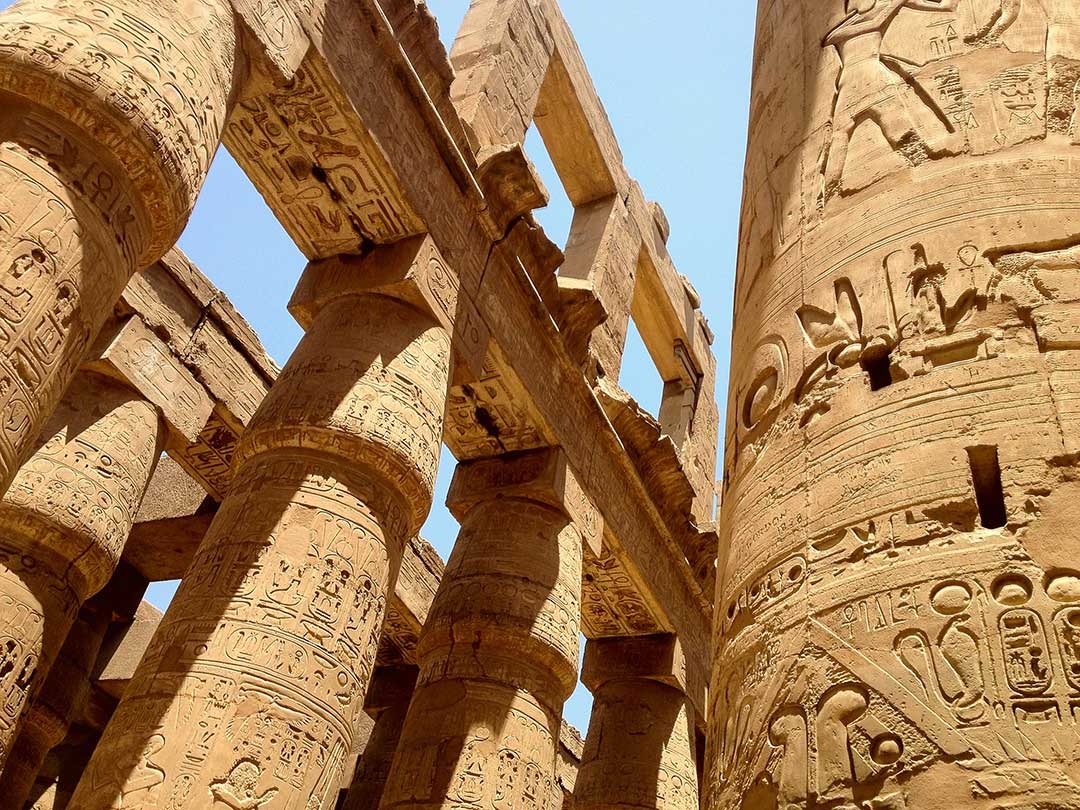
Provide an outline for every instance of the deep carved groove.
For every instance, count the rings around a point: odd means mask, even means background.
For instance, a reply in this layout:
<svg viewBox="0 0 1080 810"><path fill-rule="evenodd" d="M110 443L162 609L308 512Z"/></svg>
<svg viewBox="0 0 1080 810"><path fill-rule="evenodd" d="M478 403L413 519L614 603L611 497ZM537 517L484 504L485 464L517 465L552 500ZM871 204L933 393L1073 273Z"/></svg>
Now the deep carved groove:
<svg viewBox="0 0 1080 810"><path fill-rule="evenodd" d="M978 446L967 448L967 452L982 526L988 529L995 529L1004 527L1008 521L1001 478L998 450L996 446Z"/></svg>
<svg viewBox="0 0 1080 810"><path fill-rule="evenodd" d="M891 368L891 356L888 351L870 356L864 356L860 361L862 367L868 376L872 391L877 391L889 386L893 383Z"/></svg>

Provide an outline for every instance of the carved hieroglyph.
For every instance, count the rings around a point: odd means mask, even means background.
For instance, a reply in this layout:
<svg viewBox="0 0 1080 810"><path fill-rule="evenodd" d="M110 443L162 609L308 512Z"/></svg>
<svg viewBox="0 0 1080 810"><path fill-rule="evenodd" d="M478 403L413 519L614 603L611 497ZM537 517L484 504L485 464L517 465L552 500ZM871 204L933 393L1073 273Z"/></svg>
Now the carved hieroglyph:
<svg viewBox="0 0 1080 810"><path fill-rule="evenodd" d="M582 536L568 515L576 511L563 503L563 487L568 473L561 451L545 450L460 465L447 502L463 525L418 646L420 675L383 797L382 808L458 808L502 806L546 810L560 793L555 781L557 745L563 704L576 684L580 614Z"/></svg>
<svg viewBox="0 0 1080 810"><path fill-rule="evenodd" d="M6 488L121 293L131 273L158 260L180 235L218 144L233 83L236 40L232 11L226 0L108 0L26 0L0 14L0 491Z"/></svg>
<svg viewBox="0 0 1080 810"><path fill-rule="evenodd" d="M417 671L416 666L392 666L376 668L369 691L365 709L374 718L374 726L358 761L355 773L346 797L341 806L342 810L378 810L389 774L416 683Z"/></svg>
<svg viewBox="0 0 1080 810"><path fill-rule="evenodd" d="M19 472L0 506L0 705L0 764L6 759L16 735L25 706L39 688L62 644L81 604L106 584L116 567L164 441L164 429L157 410L124 385L93 373L80 373L42 435L43 444Z"/></svg>
<svg viewBox="0 0 1080 810"><path fill-rule="evenodd" d="M321 267L311 266L299 289L312 293L305 306L307 333L255 416L238 446L234 482L74 796L73 805L88 810L121 807L217 808L297 807L319 810L333 808L352 741L354 715L361 709L374 662L387 602L407 540L417 531L429 508L442 433L450 357L450 337L430 314L385 294L352 292L322 301ZM371 253L353 273L334 276L358 284L375 273L402 278L412 266L392 263L402 254L391 248Z"/></svg>
<svg viewBox="0 0 1080 810"><path fill-rule="evenodd" d="M1080 7L1063 0L783 0L761 5L738 283L729 416L706 805L711 809L1037 807L1080 808L1080 683L1077 672L1080 587L1076 516L1080 374L1080 175L1076 171L1080 85Z"/></svg>

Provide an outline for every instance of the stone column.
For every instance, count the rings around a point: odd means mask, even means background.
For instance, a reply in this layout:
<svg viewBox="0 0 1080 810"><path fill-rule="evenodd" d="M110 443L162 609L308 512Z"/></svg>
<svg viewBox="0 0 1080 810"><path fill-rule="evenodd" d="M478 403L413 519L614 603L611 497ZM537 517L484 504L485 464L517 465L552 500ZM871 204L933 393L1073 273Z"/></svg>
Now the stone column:
<svg viewBox="0 0 1080 810"><path fill-rule="evenodd" d="M22 808L31 795L35 782L50 751L64 740L72 724L84 715L91 688L90 680L108 631L118 616L127 619L134 615L148 584L135 570L122 563L107 585L83 605L35 700L25 712L25 718L0 777L0 795L14 808Z"/></svg>
<svg viewBox="0 0 1080 810"><path fill-rule="evenodd" d="M0 14L0 493L5 490L61 396L133 272L158 260L180 235L218 145L233 84L236 41L232 11L227 0L117 0L76 3L65 0L22 0Z"/></svg>
<svg viewBox="0 0 1080 810"><path fill-rule="evenodd" d="M335 800L373 666L386 607L407 540L417 532L429 509L442 435L450 361L450 334L431 311L432 278L452 278L427 237L372 251L362 259L343 257L309 265L290 306L308 331L239 442L232 485L117 710L72 801L79 810L134 806L191 810L208 806L329 808Z"/></svg>
<svg viewBox="0 0 1080 810"><path fill-rule="evenodd" d="M685 662L677 640L672 635L591 640L587 644L581 679L593 694L592 715L572 798L575 810L610 810L614 808L645 808L649 810L696 810L699 805L693 714L686 697Z"/></svg>
<svg viewBox="0 0 1080 810"><path fill-rule="evenodd" d="M125 385L94 373L84 372L77 377L43 432L41 447L20 470L0 504L0 766L6 760L19 729L25 705L38 691L65 639L81 605L105 585L116 568L139 505L164 443L164 425L157 410Z"/></svg>
<svg viewBox="0 0 1080 810"><path fill-rule="evenodd" d="M358 762L356 772L340 810L378 810L401 734L410 702L415 688L418 672L416 667L408 666L378 667L373 677L366 700L365 709L375 724Z"/></svg>
<svg viewBox="0 0 1080 810"><path fill-rule="evenodd" d="M457 469L447 503L463 525L418 644L420 675L382 801L382 809L499 806L544 810L559 789L555 782L557 744L563 704L576 685L580 612L582 535L571 518L584 504L560 450L543 450L463 464Z"/></svg>
<svg viewBox="0 0 1080 810"><path fill-rule="evenodd" d="M1080 92L1080 6L1073 2L918 0L794 0L761 4L742 225L726 450L706 797L708 810L810 807L876 809L1080 806L1080 783L1074 752L1080 721L1080 524L1076 519L1080 484L1080 175L1076 167Z"/></svg>
<svg viewBox="0 0 1080 810"><path fill-rule="evenodd" d="M0 793L12 808L22 808L32 789L36 778L50 750L63 741L76 711L80 709L90 687L89 678L109 622L109 614L90 601L79 613L63 646L42 686L40 695L29 708L0 778Z"/></svg>

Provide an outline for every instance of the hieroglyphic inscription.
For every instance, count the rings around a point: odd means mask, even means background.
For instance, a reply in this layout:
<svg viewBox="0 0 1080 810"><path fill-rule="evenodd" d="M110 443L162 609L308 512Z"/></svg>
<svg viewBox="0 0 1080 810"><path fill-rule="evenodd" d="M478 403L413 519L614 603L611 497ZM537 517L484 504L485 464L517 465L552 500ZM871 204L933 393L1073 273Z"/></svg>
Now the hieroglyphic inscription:
<svg viewBox="0 0 1080 810"><path fill-rule="evenodd" d="M317 56L308 55L287 88L267 90L264 95L244 99L232 114L225 139L228 147L262 193L273 202L275 212L302 251L310 258L321 258L344 253L358 253L365 239L385 244L423 231L388 167L385 158L368 132L355 127L355 114Z"/></svg>
<svg viewBox="0 0 1080 810"><path fill-rule="evenodd" d="M181 809L199 807L207 790L220 802L301 801L321 810L336 795L352 740L354 719L361 706L374 664L386 609L388 584L396 577L404 545L424 519L434 483L450 359L450 337L423 312L387 296L353 296L326 304L315 316L308 332L240 440L233 483L121 705L119 732L106 734L76 798L93 807L107 807L139 790ZM132 772L143 755L136 741L157 735L165 740L153 759L162 776L158 783L142 789Z"/></svg>
<svg viewBox="0 0 1080 810"><path fill-rule="evenodd" d="M46 429L42 446L20 470L0 506L0 524L4 531L4 564L0 568L0 600L8 606L0 619L8 636L0 644L6 663L0 665L5 710L0 715L0 759L9 753L23 708L48 672L81 603L102 588L115 570L161 448L164 430L156 409L123 385L89 372L78 377Z"/></svg>

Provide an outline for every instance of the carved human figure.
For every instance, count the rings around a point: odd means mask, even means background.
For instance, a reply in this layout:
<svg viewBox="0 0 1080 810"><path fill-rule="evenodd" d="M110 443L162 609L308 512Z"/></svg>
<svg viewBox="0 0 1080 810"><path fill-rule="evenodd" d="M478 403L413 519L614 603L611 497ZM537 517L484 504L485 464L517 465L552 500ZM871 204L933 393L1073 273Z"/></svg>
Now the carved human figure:
<svg viewBox="0 0 1080 810"><path fill-rule="evenodd" d="M576 683L581 583L582 535L572 520L562 484L570 474L560 450L543 450L459 465L447 503L463 525L418 644L419 678L381 803L381 808L449 808L467 805L542 810L552 805L555 786L556 748L563 704Z"/></svg>
<svg viewBox="0 0 1080 810"><path fill-rule="evenodd" d="M25 707L47 675L80 606L106 584L116 567L163 444L165 427L156 409L123 384L86 371L78 377L43 432L41 447L21 469L0 505L0 627L0 699L0 764L6 757L19 729Z"/></svg>
<svg viewBox="0 0 1080 810"><path fill-rule="evenodd" d="M237 41L232 9L227 0L120 0L74 3L63 0L22 0L0 13L0 316L0 492L5 490L77 369L132 273L155 262L171 247L182 230L218 146L232 89Z"/></svg>
<svg viewBox="0 0 1080 810"><path fill-rule="evenodd" d="M909 105L920 102L905 81L882 62L882 41L889 26L902 9L929 11L954 11L959 0L848 0L846 18L826 36L825 45L835 47L842 63L833 110L832 135L825 170L825 187L827 195L839 189L847 159L849 145L856 128L865 119L873 120L891 145L897 149L919 143L931 154L958 152L957 134L951 132L942 124L930 131L918 121Z"/></svg>
<svg viewBox="0 0 1080 810"><path fill-rule="evenodd" d="M211 783L210 790L215 806L220 804L236 810L257 810L272 801L280 791L276 788L268 788L260 793L256 787L262 771L257 762L250 760L240 760L230 771L224 780Z"/></svg>
<svg viewBox="0 0 1080 810"><path fill-rule="evenodd" d="M221 808L298 807L328 810L336 799L355 724L373 670L389 587L393 587L405 543L417 532L430 505L440 445L450 360L450 336L429 311L400 299L423 282L416 277L434 255L429 239L372 251L361 260L341 258L310 265L292 302L308 332L253 418L237 449L234 481L75 793L75 807L102 810L129 793L142 740L161 734L169 743L154 759L166 776L146 792L145 806L201 810L210 795ZM282 585L298 580L302 601L282 593ZM362 409L373 397L382 401L382 416ZM330 278L345 286L325 295ZM122 773L118 787L108 775Z"/></svg>
<svg viewBox="0 0 1080 810"><path fill-rule="evenodd" d="M1070 203L1080 192L1080 174L1060 170L1076 157L1068 133L1075 110L1080 7L1066 0L983 0L955 3L860 0L826 9L816 0L763 4L759 18L744 214L759 217L756 190L770 188L785 202L785 243L740 258L723 500L713 671L705 796L708 810L774 810L778 805L882 808L1071 806L1080 792L1067 735L1074 722L1070 634L1059 616L1080 603L1080 586L1058 582L1072 562L1062 551L1074 545L1080 281L1080 215ZM783 599L750 600L780 560L806 558ZM945 118L964 133L963 151L951 149ZM877 333L886 339L879 358L865 356ZM828 203L820 203L823 170L828 176ZM843 6L848 16L838 27L832 15Z"/></svg>
<svg viewBox="0 0 1080 810"><path fill-rule="evenodd" d="M968 43L979 45L997 42L1001 37L1018 19L1022 8L1023 0L1000 0L999 7L985 24L975 33L964 38Z"/></svg>

